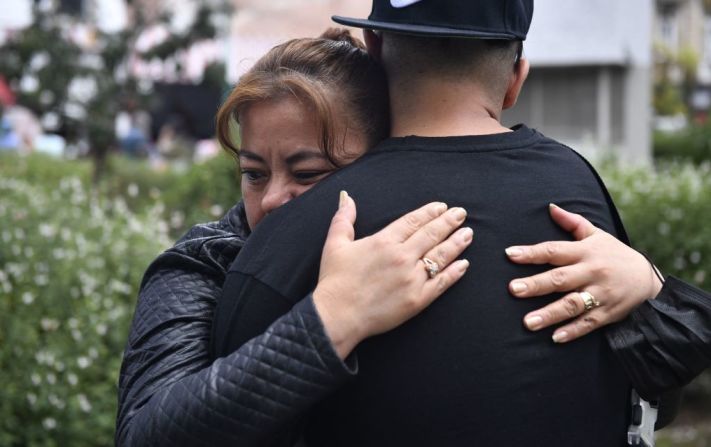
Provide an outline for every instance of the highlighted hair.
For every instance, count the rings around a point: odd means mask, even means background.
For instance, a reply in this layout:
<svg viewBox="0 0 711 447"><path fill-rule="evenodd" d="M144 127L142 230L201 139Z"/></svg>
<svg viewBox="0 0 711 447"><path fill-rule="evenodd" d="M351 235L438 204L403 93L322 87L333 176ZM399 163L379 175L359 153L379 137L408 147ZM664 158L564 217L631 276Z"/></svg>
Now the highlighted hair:
<svg viewBox="0 0 711 447"><path fill-rule="evenodd" d="M338 167L336 153L348 156L343 145L346 132L353 130L363 133L370 148L389 134L389 102L386 79L383 69L367 52L362 42L352 37L347 30L331 28L318 38L293 39L273 48L242 76L218 112L216 126L218 139L223 147L235 156L239 154L239 147L233 140L229 127L233 120L239 124L239 115L253 103L290 97L298 100L310 111L314 113L320 137L319 146L331 163ZM335 101L345 113L345 123L336 123ZM337 134L337 125L346 130L341 134Z"/></svg>

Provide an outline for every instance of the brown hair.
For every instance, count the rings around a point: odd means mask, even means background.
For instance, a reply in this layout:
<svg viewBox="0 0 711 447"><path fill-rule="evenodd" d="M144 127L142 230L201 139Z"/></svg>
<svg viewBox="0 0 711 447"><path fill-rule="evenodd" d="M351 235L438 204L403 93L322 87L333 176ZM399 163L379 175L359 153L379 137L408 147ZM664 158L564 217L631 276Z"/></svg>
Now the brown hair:
<svg viewBox="0 0 711 447"><path fill-rule="evenodd" d="M320 136L319 146L333 165L338 166L336 151L343 150L344 133L342 138L336 138L336 128L334 102L339 100L343 105L346 116L345 130L354 129L364 133L369 148L389 135L389 108L387 83L383 69L367 52L362 42L351 36L347 30L331 28L318 38L308 38L294 39L273 48L242 76L218 112L216 125L218 140L227 151L237 156L239 151L230 134L230 124L233 119L239 124L239 114L253 103L292 95L307 105L315 114Z"/></svg>

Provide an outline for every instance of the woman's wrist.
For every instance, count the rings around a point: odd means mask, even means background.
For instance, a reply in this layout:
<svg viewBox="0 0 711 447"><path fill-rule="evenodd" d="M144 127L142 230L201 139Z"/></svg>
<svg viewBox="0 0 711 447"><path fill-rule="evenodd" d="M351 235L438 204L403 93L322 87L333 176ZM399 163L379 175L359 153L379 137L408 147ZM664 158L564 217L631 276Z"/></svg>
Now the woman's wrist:
<svg viewBox="0 0 711 447"><path fill-rule="evenodd" d="M364 338L360 333L359 326L356 319L351 315L352 313L342 309L337 310L328 305L329 301L334 303L334 299L329 299L329 293L317 287L313 294L314 305L324 327L325 332L329 339L335 351L341 360L345 360L348 356Z"/></svg>

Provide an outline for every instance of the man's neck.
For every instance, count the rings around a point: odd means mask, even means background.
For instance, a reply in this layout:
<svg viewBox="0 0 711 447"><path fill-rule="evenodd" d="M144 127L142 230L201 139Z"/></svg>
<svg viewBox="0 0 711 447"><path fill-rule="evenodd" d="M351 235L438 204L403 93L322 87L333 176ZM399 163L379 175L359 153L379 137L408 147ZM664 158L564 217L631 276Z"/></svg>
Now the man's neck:
<svg viewBox="0 0 711 447"><path fill-rule="evenodd" d="M416 87L400 88L391 85L391 136L398 137L413 135L431 137L479 135L502 133L511 131L500 124L501 108L493 106L476 87L469 84L458 84L433 82L420 84Z"/></svg>

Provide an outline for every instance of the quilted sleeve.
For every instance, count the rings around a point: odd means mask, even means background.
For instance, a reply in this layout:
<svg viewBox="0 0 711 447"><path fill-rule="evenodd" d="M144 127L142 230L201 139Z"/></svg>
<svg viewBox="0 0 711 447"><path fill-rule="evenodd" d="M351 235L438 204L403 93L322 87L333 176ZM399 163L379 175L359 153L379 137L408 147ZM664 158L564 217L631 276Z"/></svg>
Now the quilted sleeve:
<svg viewBox="0 0 711 447"><path fill-rule="evenodd" d="M305 299L272 325L266 332L250 341L237 351L212 363L208 352L214 308L222 290L226 270L243 244L243 235L234 233L235 225L224 218L222 222L194 227L176 246L159 256L149 268L143 280L119 379L119 406L117 419L116 444L121 446L200 445L265 445L312 404L354 373L335 355L310 298Z"/></svg>
<svg viewBox="0 0 711 447"><path fill-rule="evenodd" d="M610 326L606 333L610 345L623 365L634 386L643 398L650 399L666 391L682 387L696 377L705 369L711 367L711 295L673 277L669 277L657 298L649 300L637 308L628 318L617 324Z"/></svg>

